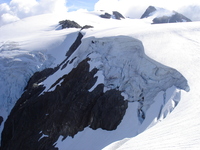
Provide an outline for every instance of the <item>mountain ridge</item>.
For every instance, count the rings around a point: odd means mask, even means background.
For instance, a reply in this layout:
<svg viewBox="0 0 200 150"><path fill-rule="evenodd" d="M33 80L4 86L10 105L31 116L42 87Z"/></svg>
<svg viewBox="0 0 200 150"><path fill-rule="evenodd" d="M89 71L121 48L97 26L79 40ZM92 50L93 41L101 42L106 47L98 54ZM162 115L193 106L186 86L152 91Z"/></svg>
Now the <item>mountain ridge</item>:
<svg viewBox="0 0 200 150"><path fill-rule="evenodd" d="M181 89L189 91L189 87L186 79L189 79L189 85L191 86L191 79L180 64L176 63L178 61L183 61L176 58L178 52L181 59L184 54L180 52L180 49L186 50L186 48L192 47L191 52L195 49L191 41L195 41L195 34L198 34L197 23L181 24L171 25L153 26L149 24L143 24L143 20L137 20L133 23L129 19L115 20L124 23L128 22L131 24L123 26L119 22L119 26L100 27L94 24L90 24L95 27L87 30L83 29L80 33L80 29L70 29L56 30L58 24L54 25L54 35L58 36L66 34L66 41L63 37L63 43L61 47L62 51L62 57L55 55L59 50L51 54L58 63L51 62L50 68L43 72L38 72L33 76L39 76L39 80L30 80L29 84L25 90L26 94L30 99L25 98L20 104L24 110L27 105L33 112L38 109L47 107L46 103L42 103L42 107L31 107L32 102L36 106L40 105L39 102L43 100L45 93L50 93L56 90L60 91L61 86L65 84L70 87L76 85L73 89L77 93L92 93L98 89L100 90L101 96L106 93L96 106L93 113L103 120L107 117L100 117L99 113L104 107L103 103L107 102L107 98L109 92L113 93L118 98L125 100L128 104L125 114L122 119L117 118L119 125L112 128L116 130L108 131L102 130L102 121L97 121L93 127L94 131L86 125L84 129L81 122L78 134L74 135L77 131L76 129L68 128L64 125L58 129L52 126L53 119L50 121L44 120L48 129L44 127L43 130L35 129L35 147L39 146L42 149L51 147L53 149L65 149L66 146L73 150L79 146L86 149L90 146L94 148L103 148L113 142L129 137L133 137L151 127L163 119L176 107L180 100L181 96ZM6 122L5 130L10 130L12 125L20 127L20 123L26 122L20 114L33 114L28 111L23 111L19 109L19 114L13 113ZM75 74L79 76L78 78L83 78L85 84L85 78L92 80L87 83L89 88L78 88L77 84L73 84L68 85L64 77L66 77L74 81ZM65 120L63 115L56 115L44 113L41 116L31 115L30 119L36 117L42 118L54 116L58 120ZM81 108L88 104L84 103L88 96L80 96L80 103L70 105L79 105L70 108L76 110ZM28 130L28 126L20 130L20 137L28 137L29 132L23 136L24 129ZM21 121L11 122L13 116L17 116L21 117ZM66 55L66 52L72 45L78 39L72 51ZM84 122L91 122L95 120L88 116L89 119L80 119ZM56 105L55 114L60 114L61 109ZM3 143L7 143L6 137L7 131L4 131ZM82 75L82 70L86 70L90 77ZM55 95L61 98L60 94L51 95L49 99L54 99ZM72 70L77 72L69 78L67 74L71 74ZM160 35L160 31L162 31L162 43L159 43ZM92 140L94 145L88 144L86 139ZM142 82L150 86L145 90ZM25 138L25 143L21 142L21 146L26 144L29 138ZM107 21L116 23L114 19L109 20L103 19ZM135 26L141 21L142 27ZM114 98L109 98L111 103L118 103L111 100ZM66 137L66 132L70 132L70 136ZM49 139L56 133L55 139ZM18 48L14 50L21 50L20 43ZM111 122L115 124L111 119L105 122ZM83 37L77 38L81 33ZM14 112L20 107L16 106ZM118 112L123 115L123 110ZM134 123L134 128L129 127ZM153 38L147 38L150 36L156 36ZM169 42L172 40L177 42L175 43ZM68 93L64 90L63 95ZM43 98L37 100L38 96ZM192 31L192 35L187 33ZM71 41L69 37L74 37ZM80 63L85 65L80 67ZM39 91L34 94L34 90ZM120 103L118 110L122 106ZM72 117L75 121L77 117ZM37 124L36 122L27 124ZM99 141L94 137L99 137ZM80 145L76 145L78 140ZM147 56L143 54L147 52ZM79 80L75 82L81 83ZM157 82L160 86L156 86ZM155 41L150 40L155 38ZM145 48L142 48L143 43ZM149 94L154 91L154 94ZM13 120L18 120L17 117ZM179 43L186 43L184 45ZM169 55L171 59L169 62ZM77 70L75 68L82 68ZM188 60L186 56L185 60ZM157 62L163 62L160 64ZM161 64L167 64L166 66ZM52 107L55 105L50 105Z"/></svg>
<svg viewBox="0 0 200 150"><path fill-rule="evenodd" d="M141 19L142 19L146 18L151 17L153 18L152 22L153 22L152 24L169 23L186 22L193 22L190 19L179 13L175 11L170 11L163 8L158 8L157 6L157 8L153 6L149 6L141 17Z"/></svg>

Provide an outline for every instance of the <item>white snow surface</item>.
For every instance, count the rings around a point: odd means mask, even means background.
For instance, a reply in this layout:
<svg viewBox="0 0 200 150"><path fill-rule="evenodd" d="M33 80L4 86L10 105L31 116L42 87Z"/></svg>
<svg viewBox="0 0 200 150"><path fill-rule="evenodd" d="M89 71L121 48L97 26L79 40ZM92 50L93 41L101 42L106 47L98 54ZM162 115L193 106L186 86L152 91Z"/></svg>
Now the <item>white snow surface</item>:
<svg viewBox="0 0 200 150"><path fill-rule="evenodd" d="M200 86L199 74L200 56L200 37L200 22L171 24L151 25L148 19L139 20L135 19L114 20L110 20L99 18L97 12L72 12L65 16L76 21L81 25L90 24L95 28L82 31L85 35L81 45L69 59L77 58L68 67L65 71L60 70L55 74L46 79L42 84L46 85L46 90L54 90L49 88L54 82L64 74L68 73L79 64L78 63L87 57L92 58L89 62L91 68L98 68L99 70L95 76L99 76L97 82L89 91L93 90L98 83L105 83L105 90L116 88L123 92L123 96L129 101L128 108L124 117L121 123L115 131L106 131L101 129L93 130L88 127L79 133L73 138L69 137L62 141L62 135L55 144L61 150L69 149L74 150L98 150L103 148L107 150L126 149L198 149L200 133L198 129L200 124L199 116L200 112L199 107L200 107L198 87ZM4 116L4 121L17 100L23 92L23 90L28 80L34 72L39 71L47 67L52 67L63 61L66 52L75 39L78 34L79 29L72 29L58 30L58 22L64 18L54 18L53 15L42 15L28 18L18 22L0 27L0 67L1 71L0 92L0 116ZM146 118L142 120L142 111L145 112ZM141 102L144 96L144 107L141 108ZM138 116L138 109L141 109L140 116ZM4 128L1 124L0 131ZM181 89L188 91L183 93Z"/></svg>
<svg viewBox="0 0 200 150"><path fill-rule="evenodd" d="M181 100L177 107L173 111L169 116L160 123L150 129L135 137L131 138L126 138L110 145L103 149L108 150L133 150L131 149L140 150L144 149L153 150L169 150L185 149L189 150L192 149L197 150L200 146L199 140L200 134L199 128L200 124L198 117L200 113L199 109L200 105L198 87L200 86L199 77L199 62L200 55L199 50L200 46L199 42L200 30L199 26L200 22L194 23L166 24L164 26L156 25L143 32L139 32L135 34L135 37L139 39L143 42L145 49L147 55L155 60L160 62L168 66L175 68L180 71L183 76L187 78L190 89L190 93L182 92L181 96ZM153 53L152 49L155 50Z"/></svg>

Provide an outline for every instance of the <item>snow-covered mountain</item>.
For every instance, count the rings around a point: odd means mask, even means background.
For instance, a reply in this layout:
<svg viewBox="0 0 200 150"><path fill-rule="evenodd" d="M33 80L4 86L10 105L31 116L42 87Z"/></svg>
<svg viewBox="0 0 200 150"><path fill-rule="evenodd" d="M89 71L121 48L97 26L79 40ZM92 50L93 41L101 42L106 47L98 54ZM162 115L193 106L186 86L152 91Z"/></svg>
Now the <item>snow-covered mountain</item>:
<svg viewBox="0 0 200 150"><path fill-rule="evenodd" d="M180 149L199 148L198 137L199 133L198 128L200 122L197 118L199 113L198 91L199 81L199 42L200 33L199 22L163 24L152 25L151 19L130 19L126 18L119 20L116 16L109 19L102 18L102 12L88 12L79 11L68 13L63 17L58 17L51 14L42 15L26 18L20 21L0 27L0 57L1 79L0 83L1 91L0 96L1 146L1 150L14 149L42 149L76 150L123 149ZM59 22L65 19L77 22L80 28L62 28ZM82 28L86 25L93 28ZM164 144L159 147L157 142ZM112 15L119 14L114 11Z"/></svg>
<svg viewBox="0 0 200 150"><path fill-rule="evenodd" d="M173 11L162 8L151 6L149 6L141 17L141 19L146 18L151 18L153 24L168 23L185 22L191 22L191 20L185 16L175 11Z"/></svg>

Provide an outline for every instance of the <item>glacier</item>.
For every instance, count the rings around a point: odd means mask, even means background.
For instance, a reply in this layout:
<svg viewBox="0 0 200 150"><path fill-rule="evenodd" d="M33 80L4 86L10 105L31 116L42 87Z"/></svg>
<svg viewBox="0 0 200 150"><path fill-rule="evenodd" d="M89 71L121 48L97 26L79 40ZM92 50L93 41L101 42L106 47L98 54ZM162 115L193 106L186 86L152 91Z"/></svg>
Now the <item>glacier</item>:
<svg viewBox="0 0 200 150"><path fill-rule="evenodd" d="M100 18L95 14L86 14L88 16L97 22L90 21L95 28L81 31L83 35L82 43L68 59L72 63L67 65L66 70L59 69L58 71L39 84L46 87L43 92L51 92L62 83L62 79L54 88L50 87L62 76L69 73L71 70L76 68L78 64L86 58L90 59L88 62L90 66L89 71L95 68L99 71L93 76L98 79L89 92L91 92L100 84L104 83L104 92L112 89L116 89L122 92L123 99L128 101L128 106L125 116L115 131L106 131L101 129L93 130L87 127L72 138L68 137L63 141L62 135L54 145L60 149L81 149L101 149L116 141L120 141L104 149L130 149L137 146L146 147L139 144L146 134L150 137L153 133L152 148L159 135L156 134L157 125L160 132L166 134L169 130L166 124L171 124L170 120L175 123L169 126L173 126L177 122L176 115L180 116L181 107L186 107L189 98L188 93L182 93L183 90L194 94L193 86L199 84L191 80L198 77L187 71L195 61L198 62L198 48L199 23L188 23L160 25L150 25L148 19L141 20L137 20L126 19L120 22L111 19L106 21ZM41 29L37 29L38 36L34 33L24 42L26 35L24 35L19 39L10 36L6 34L13 25L7 25L0 29L5 35L1 37L1 73L1 79L6 79L1 81L1 112L0 116L7 118L8 114L23 91L29 78L37 71L50 67L55 67L65 59L65 54L77 36L80 31L76 29L57 30L57 23L52 21L52 23L48 23ZM33 17L25 19L26 23L18 22L14 23L20 27L31 21L37 22L39 18L45 18L48 16L44 15L43 16ZM86 21L80 20L80 24L85 24ZM110 23L106 28L104 22ZM137 136L131 140L126 138ZM40 138L47 137L44 133ZM190 108L187 108L188 112L192 112ZM10 39L14 42L5 42ZM160 130L164 126L165 131ZM88 145L88 141L94 144ZM181 106L177 104L183 102ZM185 116L189 119L189 114ZM195 109L194 113L199 111ZM1 131L4 126L1 125ZM182 51L187 52L185 55ZM195 108L198 106L191 105ZM131 144L136 141L135 145ZM101 20L103 24L99 24ZM171 137L175 137L174 133ZM146 143L149 144L147 138ZM189 80L189 85L186 81Z"/></svg>
<svg viewBox="0 0 200 150"><path fill-rule="evenodd" d="M96 75L100 80L93 86L104 83L104 92L110 89L118 89L119 91L123 91L122 96L125 95L125 99L129 101L127 112L132 112L132 115L127 113L126 114L129 121L122 120L122 122L116 130L115 137L112 133L108 133L105 131L100 131L103 133L97 133L89 128L76 135L73 139L68 138L63 142L61 137L56 145L61 149L65 149L65 147L69 147L71 149L79 149L80 146L83 149L100 149L104 147L106 143L118 140L122 138L134 136L151 127L163 119L173 110L180 100L180 88L189 91L189 87L185 78L175 70L159 63L151 59L145 55L142 43L138 40L128 36L118 36L110 37L107 32L107 37L98 38L92 37L87 37L81 41L82 43L77 50L71 57L77 59L73 62L75 66L82 60L88 56L90 59L89 63L93 65L89 67L91 71L93 66L94 67L100 70ZM85 144L84 139L91 140L94 144L90 146ZM94 137L98 137L99 141L93 141ZM131 124L135 126L134 129L131 129ZM77 146L75 141L80 142ZM105 136L109 140L105 141Z"/></svg>

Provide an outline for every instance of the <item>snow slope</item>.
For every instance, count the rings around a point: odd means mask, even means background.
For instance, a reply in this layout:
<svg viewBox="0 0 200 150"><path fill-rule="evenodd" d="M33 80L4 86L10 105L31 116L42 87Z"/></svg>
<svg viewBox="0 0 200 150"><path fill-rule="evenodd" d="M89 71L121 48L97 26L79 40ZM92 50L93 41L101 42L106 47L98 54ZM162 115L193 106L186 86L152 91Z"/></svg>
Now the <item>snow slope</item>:
<svg viewBox="0 0 200 150"><path fill-rule="evenodd" d="M135 137L127 139L122 140L112 144L106 147L105 150L121 150L134 149L138 150L143 149L147 149L152 150L159 149L199 149L200 145L199 141L200 133L199 128L200 124L200 120L198 118L200 113L199 109L200 105L198 87L200 86L199 77L199 71L200 45L199 41L200 33L199 22L195 22L194 23L166 24L162 26L157 25L153 26L149 29L144 32L136 33L135 37L143 41L143 42L147 55L156 60L168 66L175 68L181 72L187 79L190 87L190 92L188 93L183 92L181 96L181 101L172 113L164 120L160 123L150 129Z"/></svg>
<svg viewBox="0 0 200 150"><path fill-rule="evenodd" d="M80 51L89 48L87 52L94 52L90 56L91 60L90 64L92 69L94 67L101 68L102 63L107 64L114 63L115 68L104 67L104 72L107 68L108 75L102 75L103 71L99 71L97 75L99 80L96 84L102 83L105 78L119 75L116 68L121 65L118 61L122 59L121 56L125 59L131 60L133 56L127 51L122 53L120 48L125 49L129 48L136 49L135 44L131 45L129 39L139 39L144 45L144 52L141 54L137 52L138 56L142 55L142 65L146 67L142 69L139 67L140 73L151 75L152 69L158 66L162 68L161 74L167 74L171 71L170 67L175 69L181 73L181 75L172 69L174 74L174 78L182 78L182 74L187 79L191 90L188 93L184 92L182 94L179 88L189 91L189 88L185 82L178 82L174 84L168 83L163 79L162 85L167 86L162 89L158 88L156 92L150 96L151 101L145 109L146 114L153 114L146 117L145 121L138 120L137 108L141 104L135 100L139 98L131 99L132 95L128 95L130 89L126 89L123 96L130 101L135 101L130 103L125 116L121 123L115 131L95 130L88 128L78 134L73 138L69 137L63 141L61 136L55 145L60 149L91 149L101 149L107 147L104 149L157 149L162 149L157 145L163 142L163 148L169 149L172 148L186 148L191 147L196 148L199 146L197 142L199 134L197 128L200 122L197 118L200 112L198 108L199 104L198 100L199 96L198 91L199 79L198 75L199 69L199 41L200 33L199 22L173 24L151 25L148 19L139 20L135 19L115 20L106 20L98 17L99 13L77 12L72 12L65 16L76 21L81 25L93 25L95 29L83 30L85 36L83 40L85 44L79 47L79 51L75 55L81 57L74 62L74 66L83 59L85 51ZM25 19L15 23L0 27L0 33L4 33L0 35L0 60L1 78L0 85L1 89L0 98L0 116L6 118L16 101L20 96L30 76L35 72L51 66L55 66L65 58L65 54L67 50L73 42L78 34L79 29L74 29L58 30L58 21L66 18L57 18L50 15L42 15ZM106 49L110 48L110 42L115 46L111 47L111 52L104 55L117 57L116 62L108 62L104 59L100 61L98 57L103 45L107 40ZM94 46L99 51L93 51L94 47L86 44L92 40L101 43ZM175 110L166 119L154 126L158 122L164 118L172 111L179 101L180 102ZM125 37L126 43L121 44L116 37ZM48 79L41 84L48 85L52 81ZM124 83L120 81L113 80L114 85L120 83ZM114 88L109 86L109 79L106 88ZM141 65L137 60L137 66ZM151 130L143 131L151 127ZM147 91L152 87L148 86ZM126 67L126 71L131 70ZM156 81L161 79L156 77ZM0 126L1 131L4 127ZM61 71L58 76L62 75ZM144 132L137 136L140 132ZM113 51L114 49L118 52ZM120 142L114 143L116 141Z"/></svg>

